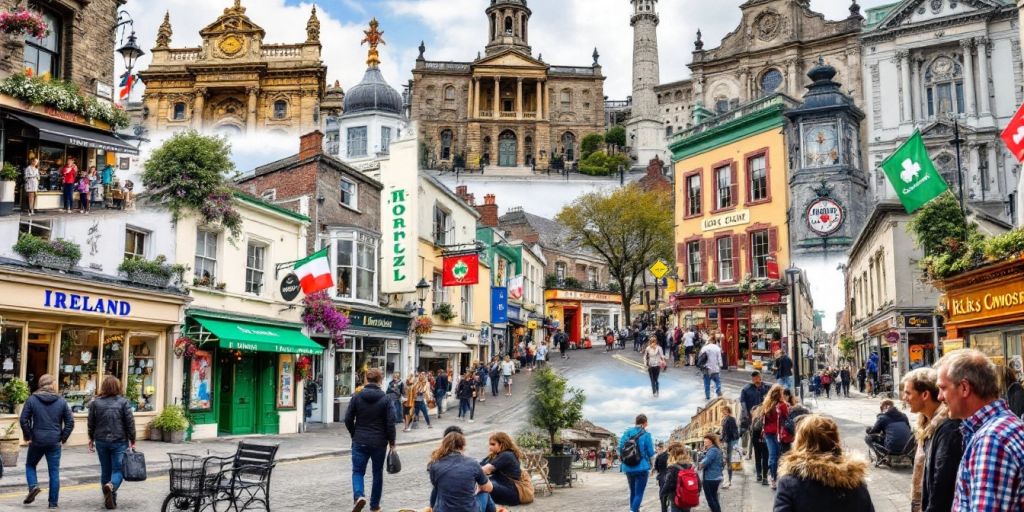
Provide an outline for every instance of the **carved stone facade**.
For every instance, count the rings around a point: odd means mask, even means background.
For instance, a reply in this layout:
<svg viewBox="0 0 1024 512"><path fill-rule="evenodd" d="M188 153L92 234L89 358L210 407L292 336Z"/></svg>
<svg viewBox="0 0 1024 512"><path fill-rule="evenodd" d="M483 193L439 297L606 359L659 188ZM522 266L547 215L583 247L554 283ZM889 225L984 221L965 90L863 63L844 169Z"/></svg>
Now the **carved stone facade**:
<svg viewBox="0 0 1024 512"><path fill-rule="evenodd" d="M837 70L837 80L859 101L862 88L861 55L859 37L863 18L855 1L851 6L849 18L836 21L826 20L822 14L810 10L809 0L749 0L740 6L742 18L738 27L723 38L718 48L705 50L702 35L698 32L691 64L692 79L659 86L656 90L659 109L666 137L692 126L694 109L698 104L715 113L721 113L774 92L782 92L794 98L800 98L810 81L806 74L821 57Z"/></svg>
<svg viewBox="0 0 1024 512"><path fill-rule="evenodd" d="M496 0L486 9L490 38L485 54L470 62L442 62L425 60L423 44L413 72L410 117L418 127L424 165L433 168L452 168L458 155L465 155L466 168L494 165L505 167L527 167L535 164L540 169L547 168L552 156L562 156L568 163L578 159L581 141L587 135L604 131L604 78L595 48L593 65L585 67L558 66L546 64L541 56L533 57L528 43L530 11L525 0Z"/></svg>
<svg viewBox="0 0 1024 512"><path fill-rule="evenodd" d="M867 147L870 191L875 201L895 199L896 195L878 165L916 130L920 130L936 167L955 193L959 193L956 152L949 142L953 137L955 119L960 128L964 199L970 204L1002 220L1012 222L1021 167L999 139L1000 132L1012 118L1023 99L1020 86L1022 66L1017 7L1004 2L988 0L905 0L896 4L869 9L863 39L863 58L867 74L864 104L872 132Z"/></svg>
<svg viewBox="0 0 1024 512"><path fill-rule="evenodd" d="M325 93L326 68L321 61L320 26L314 8L307 24L307 41L296 44L264 44L265 31L246 16L240 0L236 0L217 20L200 31L203 46L190 48L170 48L172 32L168 14L159 30L156 47L152 49L153 58L149 68L139 74L146 85L144 101L146 113L145 125L150 134L192 128L208 133L219 133L230 136L263 132L297 135L317 129L320 124L319 108Z"/></svg>

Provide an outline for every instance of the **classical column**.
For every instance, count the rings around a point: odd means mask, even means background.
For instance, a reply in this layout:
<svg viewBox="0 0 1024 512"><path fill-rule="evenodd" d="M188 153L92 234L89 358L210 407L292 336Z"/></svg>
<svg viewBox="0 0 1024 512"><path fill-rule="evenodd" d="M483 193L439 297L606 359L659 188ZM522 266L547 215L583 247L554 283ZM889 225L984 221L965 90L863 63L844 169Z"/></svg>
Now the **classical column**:
<svg viewBox="0 0 1024 512"><path fill-rule="evenodd" d="M901 50L896 53L896 56L901 75L902 105L903 123L911 122L912 113L911 112L912 103L911 94L910 69L907 50Z"/></svg>
<svg viewBox="0 0 1024 512"><path fill-rule="evenodd" d="M999 175L997 167L997 152L996 143L991 143L986 146L986 158L988 170L987 172L988 190L998 192L999 197L1003 197L1005 186L1004 181L998 178Z"/></svg>
<svg viewBox="0 0 1024 512"><path fill-rule="evenodd" d="M542 112L542 81L538 79L536 83L535 108L534 108L536 119L543 119Z"/></svg>
<svg viewBox="0 0 1024 512"><path fill-rule="evenodd" d="M973 45L973 41L969 39L960 40L960 45L963 52L964 70L964 90L966 105L965 111L968 116L974 116L976 113L975 79L972 50Z"/></svg>
<svg viewBox="0 0 1024 512"><path fill-rule="evenodd" d="M991 102L989 92L988 49L989 42L986 37L979 37L975 39L977 46L979 71L978 75L979 79L979 113L985 115L991 113Z"/></svg>
<svg viewBox="0 0 1024 512"><path fill-rule="evenodd" d="M204 107L207 90L206 88L197 88L194 93L194 97L192 117L192 127L198 131L201 131L203 127Z"/></svg>
<svg viewBox="0 0 1024 512"><path fill-rule="evenodd" d="M523 119L522 99L523 95L523 78L517 78L516 106L516 119Z"/></svg>
<svg viewBox="0 0 1024 512"><path fill-rule="evenodd" d="M751 93L750 81L747 67L739 67L739 73L741 88L740 94L743 96L741 102L751 101L753 99Z"/></svg>
<svg viewBox="0 0 1024 512"><path fill-rule="evenodd" d="M496 118L500 118L500 77L495 76L494 81L493 109L492 117Z"/></svg>
<svg viewBox="0 0 1024 512"><path fill-rule="evenodd" d="M253 135L256 130L257 106L257 87L249 87L246 89L248 96L248 104L246 122L246 130L248 135Z"/></svg>
<svg viewBox="0 0 1024 512"><path fill-rule="evenodd" d="M547 120L549 117L549 92L547 87L546 80L542 81L541 88L541 118Z"/></svg>
<svg viewBox="0 0 1024 512"><path fill-rule="evenodd" d="M790 59L785 61L786 69L786 77L788 94L792 95L794 97L798 97L798 84L796 68L797 59Z"/></svg>
<svg viewBox="0 0 1024 512"><path fill-rule="evenodd" d="M473 95L474 89L473 85L476 79L471 77L471 82L467 90L467 109L466 113L467 117L472 117L473 103Z"/></svg>
<svg viewBox="0 0 1024 512"><path fill-rule="evenodd" d="M922 59L917 55L912 55L910 59L911 69L911 79L912 89L911 93L912 101L912 108L911 110L915 123L922 119L921 110L921 95L922 91L921 78L921 67Z"/></svg>
<svg viewBox="0 0 1024 512"><path fill-rule="evenodd" d="M474 86L475 90L474 99L473 118L479 118L480 114L480 102L481 80L478 78L474 80Z"/></svg>

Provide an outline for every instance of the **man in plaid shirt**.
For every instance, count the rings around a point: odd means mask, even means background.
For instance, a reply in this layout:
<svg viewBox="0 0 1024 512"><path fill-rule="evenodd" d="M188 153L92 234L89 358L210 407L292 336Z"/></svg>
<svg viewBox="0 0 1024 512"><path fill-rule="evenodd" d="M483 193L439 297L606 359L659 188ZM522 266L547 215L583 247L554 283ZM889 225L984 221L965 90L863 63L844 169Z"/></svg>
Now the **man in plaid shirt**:
<svg viewBox="0 0 1024 512"><path fill-rule="evenodd" d="M946 403L951 418L963 420L961 428L964 444L964 454L960 464L952 512L1024 511L1024 422L1010 412L1004 400L999 399L999 388L996 367L985 355L976 350L958 350L943 357L937 364L939 398Z"/></svg>

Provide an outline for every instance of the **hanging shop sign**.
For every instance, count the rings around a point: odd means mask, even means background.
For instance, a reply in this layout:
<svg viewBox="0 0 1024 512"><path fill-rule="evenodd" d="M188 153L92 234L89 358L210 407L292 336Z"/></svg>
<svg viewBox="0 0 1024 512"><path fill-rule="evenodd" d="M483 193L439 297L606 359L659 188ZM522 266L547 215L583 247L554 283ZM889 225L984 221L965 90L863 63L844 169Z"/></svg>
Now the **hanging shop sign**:
<svg viewBox="0 0 1024 512"><path fill-rule="evenodd" d="M885 333L885 339L888 343L893 344L899 343L901 339L901 334L897 331L893 330Z"/></svg>
<svg viewBox="0 0 1024 512"><path fill-rule="evenodd" d="M908 328L929 328L933 326L933 317L929 315L904 315L904 325Z"/></svg>
<svg viewBox="0 0 1024 512"><path fill-rule="evenodd" d="M117 317L129 317L132 309L131 303L125 300L113 299L83 294L69 293L44 289L43 307L48 308L69 311L77 311Z"/></svg>
<svg viewBox="0 0 1024 512"><path fill-rule="evenodd" d="M477 284L479 280L479 255L475 253L461 255L444 257L443 262L443 286L447 287L454 286L464 286Z"/></svg>
<svg viewBox="0 0 1024 512"><path fill-rule="evenodd" d="M508 292L506 288L502 287L492 287L491 292L491 324L504 324L508 322Z"/></svg>
<svg viewBox="0 0 1024 512"><path fill-rule="evenodd" d="M391 315L379 314L374 314L358 311L345 311L345 314L349 317L351 329L372 329L390 331L397 333L406 333L409 329L410 318Z"/></svg>
<svg viewBox="0 0 1024 512"><path fill-rule="evenodd" d="M382 242L381 269L381 292L390 294L399 293L413 293L418 280L416 270L418 263L418 186L419 180L416 162L417 145L410 139L409 143L403 142L391 144L391 157L384 168L382 163L381 181L383 186L381 194L381 223L385 236Z"/></svg>
<svg viewBox="0 0 1024 512"><path fill-rule="evenodd" d="M281 281L280 292L283 300L289 302L293 300L298 296L301 289L300 283L298 278L294 273L290 273Z"/></svg>
<svg viewBox="0 0 1024 512"><path fill-rule="evenodd" d="M829 198L819 198L811 203L806 210L805 217L811 231L822 236L827 236L837 231L842 225L845 219L843 207L836 200Z"/></svg>
<svg viewBox="0 0 1024 512"><path fill-rule="evenodd" d="M510 298L514 300L522 300L524 293L524 284L525 280L524 276L520 275L508 279L508 289Z"/></svg>

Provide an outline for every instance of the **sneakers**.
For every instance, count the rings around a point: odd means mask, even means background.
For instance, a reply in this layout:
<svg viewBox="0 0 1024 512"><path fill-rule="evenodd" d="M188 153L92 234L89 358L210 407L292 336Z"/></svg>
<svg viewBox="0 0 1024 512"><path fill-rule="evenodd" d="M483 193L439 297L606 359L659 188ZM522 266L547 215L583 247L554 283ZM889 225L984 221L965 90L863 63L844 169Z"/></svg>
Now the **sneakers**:
<svg viewBox="0 0 1024 512"><path fill-rule="evenodd" d="M474 423L474 420L473 419L469 419L468 422L470 423Z"/></svg>
<svg viewBox="0 0 1024 512"><path fill-rule="evenodd" d="M102 490L104 497L104 504L106 509L114 509L115 507L114 499L113 494L113 487L111 483L107 483L103 485Z"/></svg>
<svg viewBox="0 0 1024 512"><path fill-rule="evenodd" d="M33 487L29 492L26 498L24 499L23 504L29 504L33 503L36 498L41 491L39 487Z"/></svg>
<svg viewBox="0 0 1024 512"><path fill-rule="evenodd" d="M359 497L355 502L352 512L362 512L368 503L365 497Z"/></svg>
<svg viewBox="0 0 1024 512"><path fill-rule="evenodd" d="M724 489L729 489L731 486L731 481L728 481L722 485L721 488Z"/></svg>
<svg viewBox="0 0 1024 512"><path fill-rule="evenodd" d="M768 478L763 478L765 479L760 480L760 482L763 486L767 486L769 485L769 481Z"/></svg>

